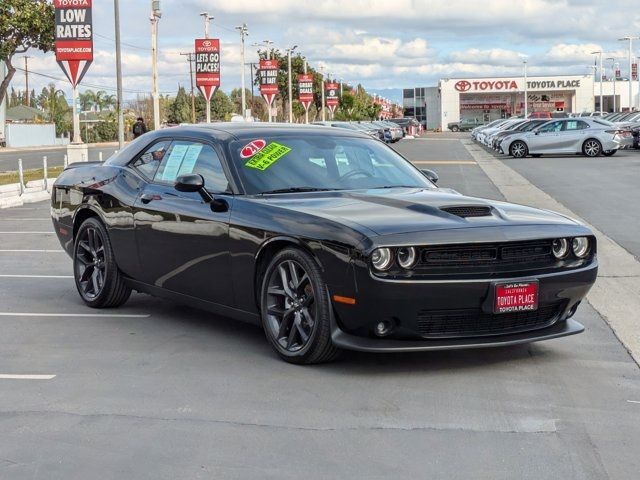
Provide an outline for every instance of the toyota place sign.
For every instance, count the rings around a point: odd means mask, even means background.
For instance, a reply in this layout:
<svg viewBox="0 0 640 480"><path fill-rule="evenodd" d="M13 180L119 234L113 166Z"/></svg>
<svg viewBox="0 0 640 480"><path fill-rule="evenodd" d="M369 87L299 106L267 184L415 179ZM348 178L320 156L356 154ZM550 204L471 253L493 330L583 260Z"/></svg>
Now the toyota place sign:
<svg viewBox="0 0 640 480"><path fill-rule="evenodd" d="M457 80L454 85L455 90L462 93L469 92L503 92L523 90L519 85L523 79L487 79L485 80ZM575 89L580 88L581 79L551 79L547 80L531 80L527 81L527 89L532 90Z"/></svg>

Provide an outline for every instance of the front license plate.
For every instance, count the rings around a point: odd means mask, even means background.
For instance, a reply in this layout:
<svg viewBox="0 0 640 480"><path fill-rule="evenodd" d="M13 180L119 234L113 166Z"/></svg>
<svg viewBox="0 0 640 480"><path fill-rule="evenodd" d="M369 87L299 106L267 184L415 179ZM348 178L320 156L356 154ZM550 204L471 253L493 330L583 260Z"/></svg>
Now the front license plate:
<svg viewBox="0 0 640 480"><path fill-rule="evenodd" d="M522 282L496 284L495 289L495 294L494 313L504 313L524 311L533 311L538 309L538 281Z"/></svg>

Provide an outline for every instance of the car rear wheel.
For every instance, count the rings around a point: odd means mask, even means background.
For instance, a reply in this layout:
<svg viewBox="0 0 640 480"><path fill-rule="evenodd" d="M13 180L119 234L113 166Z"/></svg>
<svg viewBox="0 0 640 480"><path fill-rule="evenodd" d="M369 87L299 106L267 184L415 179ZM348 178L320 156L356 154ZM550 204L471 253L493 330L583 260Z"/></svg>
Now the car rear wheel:
<svg viewBox="0 0 640 480"><path fill-rule="evenodd" d="M524 142L520 141L516 141L511 144L509 151L511 156L515 158L521 158L525 157L528 153L528 147Z"/></svg>
<svg viewBox="0 0 640 480"><path fill-rule="evenodd" d="M73 254L74 276L77 289L84 303L93 308L101 308L116 307L126 303L132 291L124 282L122 275L117 266L111 244L105 227L97 218L91 217L84 221L78 230L75 240Z"/></svg>
<svg viewBox="0 0 640 480"><path fill-rule="evenodd" d="M594 139L589 139L584 142L583 146L582 151L585 156L592 157L596 157L602 152L602 148L601 144L598 140Z"/></svg>
<svg viewBox="0 0 640 480"><path fill-rule="evenodd" d="M268 340L281 358L288 362L298 364L309 364L327 362L337 357L339 350L332 344L330 327L331 307L326 286L322 278L319 266L309 254L297 248L287 248L276 254L267 267L262 281L261 298L261 314L263 326Z"/></svg>
<svg viewBox="0 0 640 480"><path fill-rule="evenodd" d="M616 154L617 150L611 150L603 152L603 155L608 156L614 156L612 155Z"/></svg>

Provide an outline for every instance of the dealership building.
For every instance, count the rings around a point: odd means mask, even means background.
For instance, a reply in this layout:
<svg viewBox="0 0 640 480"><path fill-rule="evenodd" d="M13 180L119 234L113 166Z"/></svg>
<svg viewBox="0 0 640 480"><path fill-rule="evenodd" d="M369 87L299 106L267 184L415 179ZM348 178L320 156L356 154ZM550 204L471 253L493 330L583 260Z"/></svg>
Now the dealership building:
<svg viewBox="0 0 640 480"><path fill-rule="evenodd" d="M437 87L422 87L403 90L403 105L405 117L415 117L429 129L444 128L450 123L466 119L476 119L483 122L524 114L525 77L489 77L487 78L445 78L440 80ZM600 110L600 84L594 81L593 75L528 76L526 81L528 102L527 103L528 112L580 112ZM629 80L602 81L604 111L610 111L617 110L627 110L629 106ZM635 109L638 101L638 81L632 81L632 104Z"/></svg>

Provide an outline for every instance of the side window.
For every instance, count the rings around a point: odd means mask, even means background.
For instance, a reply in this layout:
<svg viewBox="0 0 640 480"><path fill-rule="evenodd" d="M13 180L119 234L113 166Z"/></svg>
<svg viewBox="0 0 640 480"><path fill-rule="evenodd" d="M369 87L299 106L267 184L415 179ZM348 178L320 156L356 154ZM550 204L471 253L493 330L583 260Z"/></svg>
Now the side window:
<svg viewBox="0 0 640 480"><path fill-rule="evenodd" d="M578 120L571 120L566 122L566 125L565 130L570 131L581 130L587 128L588 128L588 124L586 122Z"/></svg>
<svg viewBox="0 0 640 480"><path fill-rule="evenodd" d="M180 175L195 173L203 176L207 190L214 192L223 192L229 190L228 181L217 153L210 145L186 140L175 140L164 157L154 177L154 182L173 184Z"/></svg>
<svg viewBox="0 0 640 480"><path fill-rule="evenodd" d="M153 179L157 169L170 147L171 141L165 140L153 144L139 157L131 164L134 168L142 173L146 178Z"/></svg>
<svg viewBox="0 0 640 480"><path fill-rule="evenodd" d="M554 122L547 124L540 128L538 132L544 133L553 132L557 132L561 130L562 126L562 122Z"/></svg>

